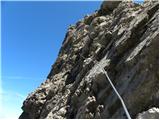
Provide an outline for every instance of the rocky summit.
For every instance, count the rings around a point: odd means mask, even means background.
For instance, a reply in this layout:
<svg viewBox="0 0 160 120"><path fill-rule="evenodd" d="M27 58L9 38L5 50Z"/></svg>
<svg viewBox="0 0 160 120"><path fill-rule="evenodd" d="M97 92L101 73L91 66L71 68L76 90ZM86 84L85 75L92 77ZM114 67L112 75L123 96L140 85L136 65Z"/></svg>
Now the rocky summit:
<svg viewBox="0 0 160 120"><path fill-rule="evenodd" d="M159 118L159 39L159 5L158 1L145 1L141 4L129 0L127 1L104 1L100 7L100 9L95 11L92 15L87 15L82 19L80 20L74 25L69 26L68 30L65 37L56 62L52 66L52 68L45 82L40 85L34 92L30 93L24 102L22 107L23 111L19 118L26 118L39 119L48 118L61 119L65 118L88 119L103 119L116 118L123 119L128 118L123 106L125 105L131 118ZM117 95L113 86L114 86L119 94L119 96ZM119 97L123 99L123 104ZM113 87L111 84L112 81Z"/></svg>

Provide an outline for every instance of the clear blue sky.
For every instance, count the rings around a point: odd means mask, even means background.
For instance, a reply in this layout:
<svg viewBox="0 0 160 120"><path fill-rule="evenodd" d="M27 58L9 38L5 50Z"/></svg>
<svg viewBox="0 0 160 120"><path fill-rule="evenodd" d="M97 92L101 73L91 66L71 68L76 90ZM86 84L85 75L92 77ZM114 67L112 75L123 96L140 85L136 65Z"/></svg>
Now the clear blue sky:
<svg viewBox="0 0 160 120"><path fill-rule="evenodd" d="M46 78L50 70L52 65L56 59L67 29L70 24L74 24L80 19L84 17L87 13L92 13L100 7L101 2L95 2L2 2L2 14L1 18L2 24L1 28L2 32L2 37L1 35L2 43L2 79L2 91L0 91L1 98L3 103L3 111L0 111L0 118L11 117L16 117L20 115L22 102L30 92L36 89Z"/></svg>

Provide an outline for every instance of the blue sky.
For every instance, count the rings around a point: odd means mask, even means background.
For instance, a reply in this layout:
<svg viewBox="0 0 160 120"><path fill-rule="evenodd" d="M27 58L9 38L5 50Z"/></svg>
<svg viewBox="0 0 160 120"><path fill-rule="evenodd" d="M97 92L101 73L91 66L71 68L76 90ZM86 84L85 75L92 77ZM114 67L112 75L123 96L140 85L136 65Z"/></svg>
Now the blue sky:
<svg viewBox="0 0 160 120"><path fill-rule="evenodd" d="M1 25L1 37L2 67L2 75L1 73L2 81L2 87L0 93L0 101L2 101L2 106L0 106L0 118L12 117L15 118L19 116L22 111L21 110L22 102L26 97L29 93L36 89L46 78L50 70L52 65L56 59L67 29L70 24L75 24L78 20L82 18L87 14L92 13L100 7L101 2L95 2L2 2Z"/></svg>

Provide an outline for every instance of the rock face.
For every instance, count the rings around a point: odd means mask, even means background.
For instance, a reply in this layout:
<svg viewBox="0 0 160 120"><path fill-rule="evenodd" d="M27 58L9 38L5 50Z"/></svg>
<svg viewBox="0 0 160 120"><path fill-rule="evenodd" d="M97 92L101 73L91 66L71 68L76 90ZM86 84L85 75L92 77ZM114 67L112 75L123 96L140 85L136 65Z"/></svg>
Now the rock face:
<svg viewBox="0 0 160 120"><path fill-rule="evenodd" d="M139 114L137 117L139 119L154 119L159 118L159 109L155 108L153 108L149 109L149 110Z"/></svg>
<svg viewBox="0 0 160 120"><path fill-rule="evenodd" d="M23 112L20 117L21 118L84 118L127 118L120 101L111 86L102 70L104 68L124 101L129 112L132 118L135 118L142 113L154 107L159 108L159 65L159 32L158 28L159 24L159 5L158 1L147 1L142 4L137 4L130 1L107 1L102 3L100 10L97 11L90 15L85 16L82 20L78 21L75 25L69 27L64 40L57 59L52 68L45 82L40 85L34 92L30 93L22 105ZM158 113L156 113L156 118L158 118Z"/></svg>

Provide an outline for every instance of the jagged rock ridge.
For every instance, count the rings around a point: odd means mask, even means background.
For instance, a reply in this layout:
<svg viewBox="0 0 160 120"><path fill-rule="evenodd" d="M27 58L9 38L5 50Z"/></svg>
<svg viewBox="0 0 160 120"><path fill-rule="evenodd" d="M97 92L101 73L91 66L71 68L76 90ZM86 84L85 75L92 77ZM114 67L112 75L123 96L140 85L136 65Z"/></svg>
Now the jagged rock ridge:
<svg viewBox="0 0 160 120"><path fill-rule="evenodd" d="M100 9L92 14L85 17L74 25L69 27L64 40L57 59L52 68L45 82L40 85L34 92L30 93L24 102L22 107L23 111L20 118L95 118L126 118L126 116L120 101L111 87L105 75L101 70L103 68L108 72L109 76L122 97L132 118L142 118L150 115L143 115L144 112L154 107L159 108L159 88L158 84L159 80L159 34L158 28L159 24L159 5L158 1L145 1L142 5L134 3L130 1L104 1L102 4ZM156 119L159 115L156 112Z"/></svg>

